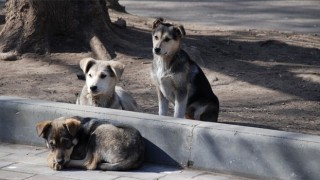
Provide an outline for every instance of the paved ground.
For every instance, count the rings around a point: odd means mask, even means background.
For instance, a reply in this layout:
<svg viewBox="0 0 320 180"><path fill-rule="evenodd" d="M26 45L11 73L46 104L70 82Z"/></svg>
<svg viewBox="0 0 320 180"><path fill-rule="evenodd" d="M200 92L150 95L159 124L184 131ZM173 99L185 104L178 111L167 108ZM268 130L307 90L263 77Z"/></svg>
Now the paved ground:
<svg viewBox="0 0 320 180"><path fill-rule="evenodd" d="M276 1L272 0L264 0L266 1L257 0L186 0L178 2L179 1L165 0L120 0L120 3L125 6L127 11L132 14L148 17L164 17L167 19L179 21L185 23L192 23L205 24L216 28L225 30L254 29L290 31L304 33L320 33L320 0L280 0Z"/></svg>
<svg viewBox="0 0 320 180"><path fill-rule="evenodd" d="M56 180L60 179L69 180L73 179L98 180L107 180L115 179L119 180L126 179L158 179L163 180L180 179L223 180L248 179L235 176L196 170L183 170L171 167L147 164L139 170L127 172L117 172L91 171L77 170L55 171L49 168L46 163L47 149L40 147L0 143L0 179L13 179L17 180L21 179L36 180Z"/></svg>

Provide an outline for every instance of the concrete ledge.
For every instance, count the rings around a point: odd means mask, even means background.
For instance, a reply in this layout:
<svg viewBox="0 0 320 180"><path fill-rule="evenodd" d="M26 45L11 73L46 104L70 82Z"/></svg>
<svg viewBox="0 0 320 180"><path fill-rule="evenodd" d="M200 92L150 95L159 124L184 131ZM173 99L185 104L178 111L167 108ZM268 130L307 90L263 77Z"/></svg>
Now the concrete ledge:
<svg viewBox="0 0 320 180"><path fill-rule="evenodd" d="M118 124L128 124L133 126L139 130L146 140L147 150L147 161L154 163L186 167L190 167L234 174L241 174L246 176L264 178L295 179L317 179L320 175L320 137L301 134L239 126L178 119L167 117L102 108L89 107L70 104L25 99L14 97L0 97L0 141L14 143L45 146L43 140L36 136L35 125L38 121L46 119L53 119L62 116L80 116L100 118Z"/></svg>

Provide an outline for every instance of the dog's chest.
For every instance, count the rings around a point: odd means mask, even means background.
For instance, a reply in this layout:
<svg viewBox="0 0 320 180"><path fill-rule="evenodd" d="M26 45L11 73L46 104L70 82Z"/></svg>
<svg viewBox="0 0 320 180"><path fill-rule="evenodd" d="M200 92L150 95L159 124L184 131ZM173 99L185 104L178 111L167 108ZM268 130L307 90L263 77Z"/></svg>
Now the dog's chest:
<svg viewBox="0 0 320 180"><path fill-rule="evenodd" d="M174 95L176 90L174 80L174 75L170 70L161 65L163 64L158 64L157 68L153 70L153 78L163 95L170 101L174 101L175 97L175 95Z"/></svg>
<svg viewBox="0 0 320 180"><path fill-rule="evenodd" d="M88 105L98 107L102 107L114 109L122 109L121 105L120 104L117 96L107 97L103 96L97 97L93 97L92 94L87 94L87 103L84 105Z"/></svg>

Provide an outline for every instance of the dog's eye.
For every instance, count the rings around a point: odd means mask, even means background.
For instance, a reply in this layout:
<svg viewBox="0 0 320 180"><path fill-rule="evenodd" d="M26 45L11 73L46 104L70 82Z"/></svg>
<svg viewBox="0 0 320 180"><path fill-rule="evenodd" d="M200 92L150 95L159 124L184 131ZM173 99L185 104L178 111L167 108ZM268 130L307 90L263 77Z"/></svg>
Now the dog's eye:
<svg viewBox="0 0 320 180"><path fill-rule="evenodd" d="M72 147L72 143L69 139L63 138L61 141L62 146L68 149Z"/></svg>
<svg viewBox="0 0 320 180"><path fill-rule="evenodd" d="M164 41L166 42L170 41L170 38L165 38Z"/></svg>
<svg viewBox="0 0 320 180"><path fill-rule="evenodd" d="M92 77L91 73L90 75L89 73L89 77Z"/></svg>
<svg viewBox="0 0 320 180"><path fill-rule="evenodd" d="M49 148L53 150L55 149L55 145L53 141L50 141L49 144Z"/></svg>
<svg viewBox="0 0 320 180"><path fill-rule="evenodd" d="M108 75L104 74L101 74L100 77L102 79L103 79Z"/></svg>
<svg viewBox="0 0 320 180"><path fill-rule="evenodd" d="M157 41L159 39L158 36L154 36L154 37Z"/></svg>

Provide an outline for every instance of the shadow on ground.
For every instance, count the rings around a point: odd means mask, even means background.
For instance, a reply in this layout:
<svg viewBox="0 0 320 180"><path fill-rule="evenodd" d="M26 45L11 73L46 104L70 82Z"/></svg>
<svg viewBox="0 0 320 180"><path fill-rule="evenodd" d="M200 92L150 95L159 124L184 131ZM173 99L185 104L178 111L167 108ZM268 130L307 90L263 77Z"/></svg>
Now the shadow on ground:
<svg viewBox="0 0 320 180"><path fill-rule="evenodd" d="M187 46L194 46L201 52L201 56L206 68L235 78L239 81L243 81L255 85L293 95L306 100L315 101L320 101L320 72L316 70L320 68L320 49L313 47L305 47L289 44L283 41L275 39L278 37L271 36L271 39L261 40L255 37L258 32L248 32L234 31L227 36L213 35L191 35L184 41ZM118 48L117 51L121 53L136 57L143 57L148 59L152 58L151 50L152 46L151 37L151 32L140 30L136 28L130 28L126 30L122 30L124 39L129 39L130 42L135 42L140 49L129 47L129 51L125 48ZM320 47L320 43L316 42L315 46ZM244 38L241 40L236 40L239 38ZM287 36L294 36L289 34Z"/></svg>

